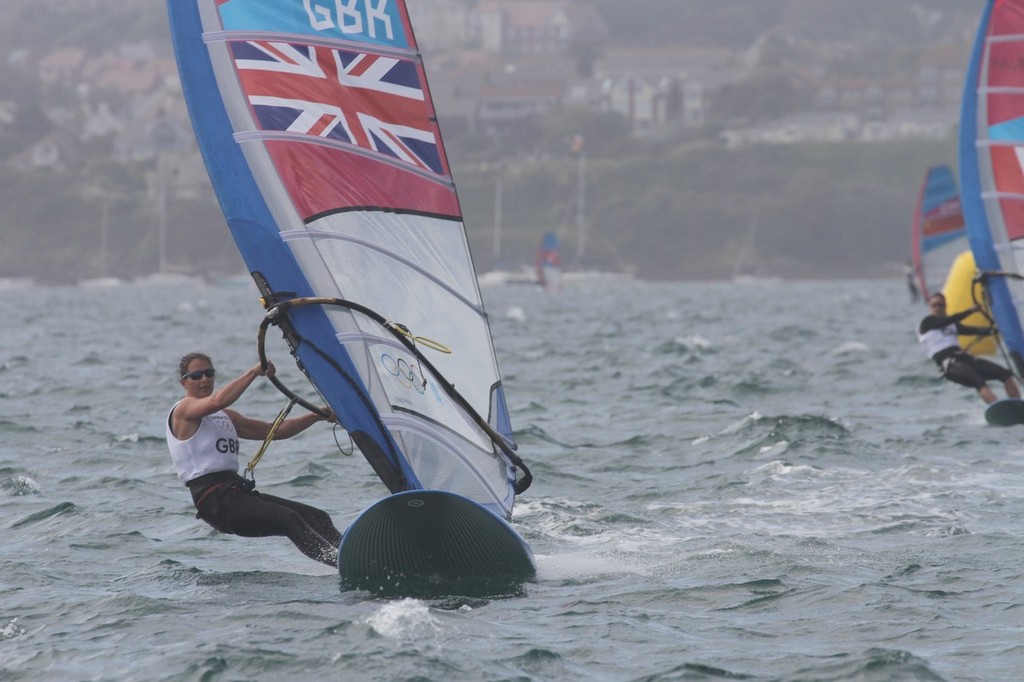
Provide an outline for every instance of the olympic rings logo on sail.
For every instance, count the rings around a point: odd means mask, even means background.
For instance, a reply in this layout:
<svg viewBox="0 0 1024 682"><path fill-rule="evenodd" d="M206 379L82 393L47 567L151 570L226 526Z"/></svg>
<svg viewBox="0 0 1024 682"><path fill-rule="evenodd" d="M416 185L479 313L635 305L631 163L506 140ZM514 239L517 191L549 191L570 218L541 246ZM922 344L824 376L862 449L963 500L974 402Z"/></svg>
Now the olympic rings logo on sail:
<svg viewBox="0 0 1024 682"><path fill-rule="evenodd" d="M387 373L397 378L400 384L407 389L413 389L421 395L425 393L426 389L426 381L416 367L412 366L403 358L396 359L388 353L381 353L381 365Z"/></svg>

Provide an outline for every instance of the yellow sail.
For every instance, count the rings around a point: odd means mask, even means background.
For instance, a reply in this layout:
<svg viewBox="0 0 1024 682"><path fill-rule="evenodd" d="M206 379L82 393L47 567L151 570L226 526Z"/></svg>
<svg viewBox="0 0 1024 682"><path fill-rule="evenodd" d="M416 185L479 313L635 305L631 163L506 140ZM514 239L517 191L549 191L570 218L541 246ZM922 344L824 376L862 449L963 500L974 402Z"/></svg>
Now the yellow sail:
<svg viewBox="0 0 1024 682"><path fill-rule="evenodd" d="M981 284L973 281L976 273L976 266L972 252L968 250L958 255L950 268L943 290L947 305L947 314L952 315L972 307L978 302L985 307L985 312L991 315L985 303ZM959 336L960 345L973 355L994 355L997 350L995 337ZM979 312L969 316L961 323L969 326L986 327L991 324L990 318ZM972 297L972 284L975 290Z"/></svg>

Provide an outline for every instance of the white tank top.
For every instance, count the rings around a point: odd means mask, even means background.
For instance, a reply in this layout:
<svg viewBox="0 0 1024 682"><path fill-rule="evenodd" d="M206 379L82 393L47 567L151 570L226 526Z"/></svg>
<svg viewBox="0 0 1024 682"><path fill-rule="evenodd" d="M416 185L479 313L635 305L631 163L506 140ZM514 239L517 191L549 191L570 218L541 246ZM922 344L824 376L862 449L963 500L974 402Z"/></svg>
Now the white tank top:
<svg viewBox="0 0 1024 682"><path fill-rule="evenodd" d="M171 456L179 478L184 483L203 475L216 472L228 471L237 473L239 469L239 441L236 430L229 416L222 410L202 418L198 431L186 440L179 440L171 431L171 416L177 404L169 412L166 424L166 438Z"/></svg>
<svg viewBox="0 0 1024 682"><path fill-rule="evenodd" d="M922 334L918 333L918 338L929 358L933 358L938 353L949 348L959 346L957 328L954 323L940 329L932 329Z"/></svg>

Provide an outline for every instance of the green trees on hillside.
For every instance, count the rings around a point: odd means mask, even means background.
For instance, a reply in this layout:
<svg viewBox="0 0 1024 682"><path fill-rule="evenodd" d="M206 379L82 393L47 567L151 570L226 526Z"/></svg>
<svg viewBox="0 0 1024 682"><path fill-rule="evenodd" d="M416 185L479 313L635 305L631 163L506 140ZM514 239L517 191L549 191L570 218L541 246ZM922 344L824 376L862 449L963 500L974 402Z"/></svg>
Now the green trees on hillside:
<svg viewBox="0 0 1024 682"><path fill-rule="evenodd" d="M670 145L656 152L588 156L585 211L587 240L583 262L573 263L577 247L577 158L570 154L526 158L497 165L455 165L454 170L477 268L491 270L494 251L495 185L501 173L503 189L500 254L504 266L532 263L541 235L549 229L560 233L566 262L586 268L634 268L639 277L658 279L729 278L738 271L794 277L877 276L895 273L908 256L910 223L922 172L933 163L955 163L952 140L945 142L914 141L864 145L802 145L726 150L715 141ZM0 276L33 276L62 283L100 275L135 276L153 272L158 264L157 205L147 196L145 163L132 168L100 162L78 173L0 169L0 240ZM212 194L189 200L167 202L167 263L204 272L234 271L241 262ZM108 251L101 256L101 235L106 229Z"/></svg>
<svg viewBox="0 0 1024 682"><path fill-rule="evenodd" d="M584 267L615 268L632 265L640 277L656 279L729 278L739 270L790 277L873 277L896 273L909 255L910 224L922 172L930 164L955 162L952 140L848 145L807 144L782 147L754 147L729 152L713 142L674 146L654 154L589 159L586 208L588 243ZM571 157L519 167L504 189L503 256L529 264L542 232L554 228L562 238L564 256L572 257L576 247L575 200L576 167ZM476 254L490 254L493 219L493 179L477 175L459 185L472 244ZM478 257L477 266L487 270L488 259Z"/></svg>

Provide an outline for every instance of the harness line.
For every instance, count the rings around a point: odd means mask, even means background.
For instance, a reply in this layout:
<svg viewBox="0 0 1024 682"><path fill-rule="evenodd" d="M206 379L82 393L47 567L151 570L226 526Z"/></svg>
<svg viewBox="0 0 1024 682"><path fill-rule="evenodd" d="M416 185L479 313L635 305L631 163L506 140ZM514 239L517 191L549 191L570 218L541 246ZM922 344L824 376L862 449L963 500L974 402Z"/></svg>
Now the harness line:
<svg viewBox="0 0 1024 682"><path fill-rule="evenodd" d="M249 477L255 483L254 469L265 453L275 436L278 429L285 419L297 401L293 398L289 402L280 412L272 424L261 446L248 463L242 478Z"/></svg>

